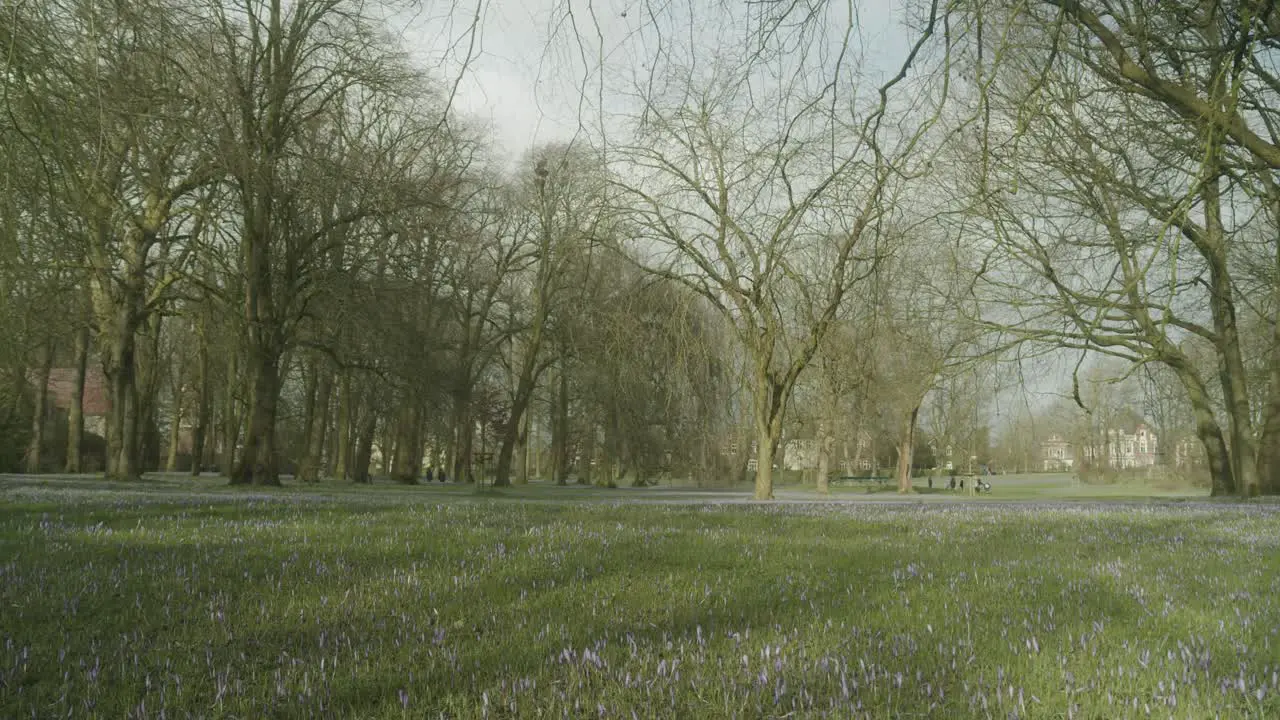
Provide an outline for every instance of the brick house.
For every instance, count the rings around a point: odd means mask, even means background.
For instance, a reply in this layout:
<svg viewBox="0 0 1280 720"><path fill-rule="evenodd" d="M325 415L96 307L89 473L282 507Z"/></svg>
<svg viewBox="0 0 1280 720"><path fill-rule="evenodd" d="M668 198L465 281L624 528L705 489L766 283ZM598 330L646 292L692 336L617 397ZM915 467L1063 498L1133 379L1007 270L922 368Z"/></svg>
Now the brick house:
<svg viewBox="0 0 1280 720"><path fill-rule="evenodd" d="M86 372L82 407L84 416L86 432L101 436L105 434L106 417L110 407L107 393L105 376L100 368L91 365ZM71 406L76 376L76 368L53 368L50 372L48 386L50 407L68 413Z"/></svg>

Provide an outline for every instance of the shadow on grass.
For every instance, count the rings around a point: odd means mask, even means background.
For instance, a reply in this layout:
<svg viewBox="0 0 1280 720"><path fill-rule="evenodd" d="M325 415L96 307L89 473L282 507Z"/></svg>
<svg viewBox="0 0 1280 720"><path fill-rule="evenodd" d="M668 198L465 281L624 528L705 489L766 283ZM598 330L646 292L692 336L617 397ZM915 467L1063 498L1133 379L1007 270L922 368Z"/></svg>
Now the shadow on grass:
<svg viewBox="0 0 1280 720"><path fill-rule="evenodd" d="M402 712L399 690L411 692L413 707L465 717L478 713L484 692L494 696L526 677L541 683L526 696L540 708L561 702L556 689L577 692L589 709L609 698L663 715L707 716L703 701L746 697L767 705L775 688L754 680L760 671L836 699L844 679L820 668L822 658L835 658L837 669L871 664L859 674L867 703L890 696L895 674L923 678L952 698L931 712L932 697L898 695L896 711L965 716L979 689L988 700L1000 675L1034 683L1045 702L1063 701L1062 660L1080 676L1117 664L1191 636L1186 615L1153 614L1149 597L1132 591L1172 562L1197 563L1208 587L1223 569L1171 549L1174 538L1211 538L1217 521L1208 517L1144 521L1041 519L1025 514L966 525L940 514L899 513L873 525L850 517L789 516L767 511L503 505L422 507L294 507L265 503L259 508L213 507L177 517L174 507L119 508L112 525L147 531L109 535L68 527L14 540L45 569L40 593L10 584L6 599L15 611L4 630L22 645L57 637L79 638L111 661L109 695L100 695L97 711L113 717L127 714L152 680L182 669L187 708L213 707L219 682L242 685L224 711L244 715L390 715ZM51 702L65 689L52 647L41 647L31 692ZM1223 636L1212 641L1215 672L1224 672L1240 655ZM1215 618L1215 601L1209 594L1190 596L1188 612ZM623 675L673 689L660 703ZM1259 624L1242 637L1259 653L1266 630ZM684 682L662 673L676 658L685 663ZM604 659L600 668L583 659L587 648ZM89 688L75 679L70 694L87 696ZM80 615L68 617L68 602L85 603ZM17 530L9 513L0 527Z"/></svg>

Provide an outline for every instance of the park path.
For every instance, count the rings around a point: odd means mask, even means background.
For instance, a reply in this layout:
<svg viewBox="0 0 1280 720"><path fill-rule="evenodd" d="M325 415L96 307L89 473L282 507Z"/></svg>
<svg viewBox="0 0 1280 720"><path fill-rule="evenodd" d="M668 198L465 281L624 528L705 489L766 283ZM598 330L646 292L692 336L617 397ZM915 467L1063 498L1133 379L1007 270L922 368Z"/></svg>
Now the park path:
<svg viewBox="0 0 1280 720"><path fill-rule="evenodd" d="M548 483L535 483L493 491L455 483L409 486L387 483L362 486L331 482L305 487L287 484L284 488L229 488L221 478L156 474L137 484L112 483L91 475L40 475L0 474L0 503L101 501L112 499L152 502L216 502L257 501L371 504L503 503L698 506L802 507L819 508L861 507L969 510L994 509L1039 511L1162 507L1195 510L1251 509L1280 513L1280 499L1251 500L1211 499L1206 497L1088 498L971 496L943 491L903 497L893 492L837 492L825 497L804 489L778 489L772 502L755 501L749 490L664 487L606 489L586 486L559 486Z"/></svg>

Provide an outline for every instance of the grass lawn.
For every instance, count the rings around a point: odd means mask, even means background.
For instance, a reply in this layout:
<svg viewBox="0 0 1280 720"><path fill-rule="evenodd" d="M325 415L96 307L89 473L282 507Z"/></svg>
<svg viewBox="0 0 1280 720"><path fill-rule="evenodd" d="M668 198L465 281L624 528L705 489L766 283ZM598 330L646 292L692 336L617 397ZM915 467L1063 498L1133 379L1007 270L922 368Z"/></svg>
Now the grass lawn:
<svg viewBox="0 0 1280 720"><path fill-rule="evenodd" d="M0 717L670 718L769 717L1280 718L1280 505L981 503L932 498L900 505L873 501L818 504L622 504L601 493L528 487L495 498L464 488L285 489L244 494L207 482L160 481L119 488L90 480L0 479Z"/></svg>

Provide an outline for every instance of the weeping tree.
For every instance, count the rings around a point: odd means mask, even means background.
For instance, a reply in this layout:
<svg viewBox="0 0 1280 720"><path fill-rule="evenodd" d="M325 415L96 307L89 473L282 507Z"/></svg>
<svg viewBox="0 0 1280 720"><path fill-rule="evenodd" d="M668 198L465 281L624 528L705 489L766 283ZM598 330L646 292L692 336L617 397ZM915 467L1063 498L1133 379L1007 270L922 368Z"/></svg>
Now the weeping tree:
<svg viewBox="0 0 1280 720"><path fill-rule="evenodd" d="M530 258L524 272L512 278L525 288L526 297L512 309L519 308L523 331L512 338L519 343L518 359L514 364L511 410L506 421L497 458L495 484L501 486L511 482L515 449L522 443L525 418L538 381L554 357L547 351L556 313L572 312L573 288L590 266L576 261L582 256L589 256L601 237L609 235L608 186L600 159L582 147L559 145L533 150L516 182L529 221L518 227Z"/></svg>
<svg viewBox="0 0 1280 720"><path fill-rule="evenodd" d="M935 3L924 16L920 33L899 67L870 99L855 90L864 78L855 7L829 7L805 16L812 9L778 5L755 8L673 12L657 9L641 34L663 46L673 28L691 23L709 29L689 46L649 57L650 75L635 83L628 138L610 139L611 164L634 227L632 255L649 271L699 293L727 319L745 355L747 382L753 397L753 428L757 448L756 499L772 498L772 469L791 393L834 323L850 289L867 279L874 258L884 253L881 222L895 212L895 190L903 178L922 171L933 146L923 140L938 120L947 85L932 86L922 67L947 68L952 39L947 32L938 52L923 50L936 30L942 30L941 11ZM749 40L736 46L724 39L744 37Z"/></svg>

